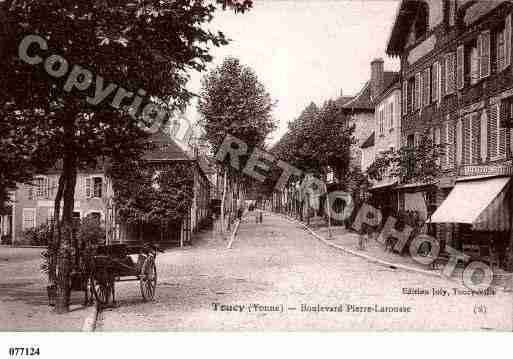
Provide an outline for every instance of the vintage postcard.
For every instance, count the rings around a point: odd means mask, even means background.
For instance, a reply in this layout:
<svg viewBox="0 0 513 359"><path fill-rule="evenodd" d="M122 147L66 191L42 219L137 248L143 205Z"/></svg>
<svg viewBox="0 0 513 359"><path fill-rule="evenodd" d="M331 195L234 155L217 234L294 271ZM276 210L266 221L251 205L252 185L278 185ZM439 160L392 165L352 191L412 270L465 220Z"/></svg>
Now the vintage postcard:
<svg viewBox="0 0 513 359"><path fill-rule="evenodd" d="M513 2L456 0L310 1L252 0L0 1L0 332L289 331L513 331ZM12 358L41 355L38 345L12 345L2 349Z"/></svg>

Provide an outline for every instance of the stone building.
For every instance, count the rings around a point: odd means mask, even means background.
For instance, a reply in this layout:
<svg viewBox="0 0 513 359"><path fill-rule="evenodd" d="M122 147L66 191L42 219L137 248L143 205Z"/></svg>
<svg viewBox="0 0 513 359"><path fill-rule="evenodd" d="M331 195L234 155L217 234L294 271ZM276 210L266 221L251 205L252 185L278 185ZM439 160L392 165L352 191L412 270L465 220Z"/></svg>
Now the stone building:
<svg viewBox="0 0 513 359"><path fill-rule="evenodd" d="M435 143L445 147L445 154L440 158L441 172L436 180L428 183L401 183L400 191L400 208L423 211L422 215L429 225L428 231L445 243L474 256L496 260L504 265L506 261L507 246L511 246L511 187L513 138L511 128L513 93L512 38L512 20L513 4L508 1L477 1L459 0L405 1L400 3L387 48L387 54L401 58L402 98L402 116L401 141L403 145L416 146L421 135L427 133Z"/></svg>
<svg viewBox="0 0 513 359"><path fill-rule="evenodd" d="M362 169L362 145L374 131L374 119L375 113L374 100L381 94L384 89L389 88L391 84L397 81L398 75L396 72L388 71L384 71L384 63L383 59L376 59L371 62L370 80L366 82L364 86L356 96L351 98L345 97L340 97L337 102L341 109L349 118L349 125L355 125L354 136L357 142L352 146L351 153L351 166Z"/></svg>

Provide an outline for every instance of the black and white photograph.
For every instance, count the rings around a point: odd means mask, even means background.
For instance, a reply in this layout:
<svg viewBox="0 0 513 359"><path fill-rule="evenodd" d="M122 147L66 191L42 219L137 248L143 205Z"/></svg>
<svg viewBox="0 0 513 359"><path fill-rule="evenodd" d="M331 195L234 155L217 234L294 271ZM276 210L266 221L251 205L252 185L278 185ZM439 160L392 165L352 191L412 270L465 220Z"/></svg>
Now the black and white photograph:
<svg viewBox="0 0 513 359"><path fill-rule="evenodd" d="M187 332L513 332L513 1L476 0L0 0L0 334L31 332L80 333L88 338L107 333ZM42 340L7 342L0 349L6 358L45 357Z"/></svg>

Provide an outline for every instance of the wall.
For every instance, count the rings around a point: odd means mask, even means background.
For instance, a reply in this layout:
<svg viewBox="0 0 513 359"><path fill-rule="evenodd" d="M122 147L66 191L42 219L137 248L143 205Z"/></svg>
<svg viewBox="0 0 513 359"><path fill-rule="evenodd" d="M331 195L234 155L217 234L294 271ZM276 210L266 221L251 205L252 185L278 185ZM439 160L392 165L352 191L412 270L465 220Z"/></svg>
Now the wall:
<svg viewBox="0 0 513 359"><path fill-rule="evenodd" d="M28 186L20 184L15 192L15 202L13 207L14 239L15 242L23 239L23 208L34 208L36 213L36 226L46 223L53 210L54 204L54 199L56 194L59 174L49 174L41 177L48 178L50 189L49 194L43 198L39 198L34 194L32 201L28 196ZM100 212L103 220L105 217L105 202L106 198L105 189L106 189L105 180L103 181L104 185L102 189L102 198L86 198L86 178L90 176L98 176L104 178L102 172L92 172L90 173L79 173L77 176L77 181L75 189L75 200L74 211L80 213L80 217L83 218L92 211ZM61 212L63 207L61 203Z"/></svg>
<svg viewBox="0 0 513 359"><path fill-rule="evenodd" d="M397 88L392 91L382 100L377 104L375 112L375 149L376 153L388 150L392 147L397 150L400 146L401 122L401 90ZM384 132L380 134L380 128L379 121L380 111L384 111L385 117ZM393 104L393 112L392 117L394 125L390 126L390 120L388 111L390 104Z"/></svg>

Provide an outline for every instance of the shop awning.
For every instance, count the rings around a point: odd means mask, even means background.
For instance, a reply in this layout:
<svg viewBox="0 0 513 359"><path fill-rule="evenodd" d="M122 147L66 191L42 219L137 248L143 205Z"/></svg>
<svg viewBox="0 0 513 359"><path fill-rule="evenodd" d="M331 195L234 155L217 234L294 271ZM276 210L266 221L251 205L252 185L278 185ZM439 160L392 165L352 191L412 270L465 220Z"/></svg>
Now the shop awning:
<svg viewBox="0 0 513 359"><path fill-rule="evenodd" d="M502 231L509 230L510 226L510 208L506 189L510 179L505 177L480 180L458 182L445 200L433 214L430 220L431 223L457 223L472 224L475 230L490 231Z"/></svg>

